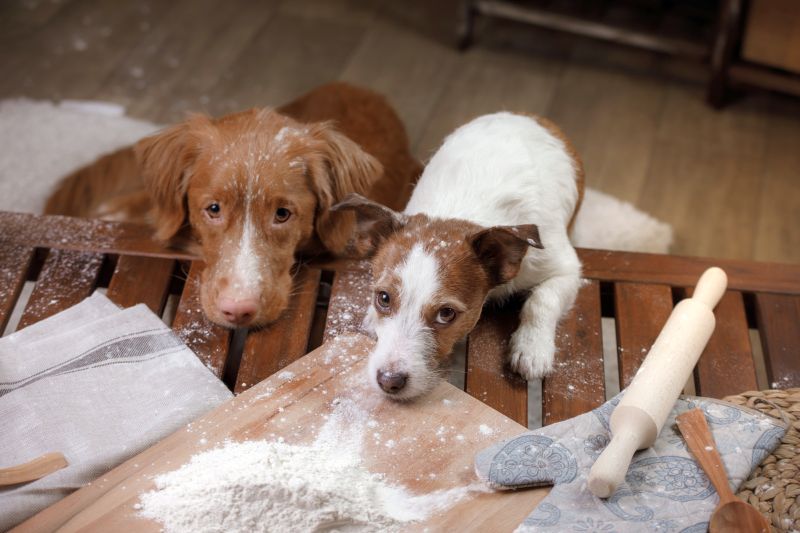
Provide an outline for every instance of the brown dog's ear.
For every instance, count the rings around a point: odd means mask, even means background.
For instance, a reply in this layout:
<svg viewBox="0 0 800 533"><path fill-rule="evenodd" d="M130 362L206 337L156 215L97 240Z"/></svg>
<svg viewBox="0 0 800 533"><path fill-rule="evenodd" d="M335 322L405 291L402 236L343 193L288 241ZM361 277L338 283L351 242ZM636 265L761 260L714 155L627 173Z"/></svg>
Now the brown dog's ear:
<svg viewBox="0 0 800 533"><path fill-rule="evenodd" d="M316 141L314 148L315 156L309 165L309 169L318 200L318 209L315 227L318 237L326 249L336 254L343 253L353 229L354 217L351 213L331 213L330 208L351 193L368 194L374 184L383 174L383 167L377 159L363 150L359 145L326 123L314 124L310 133Z"/></svg>
<svg viewBox="0 0 800 533"><path fill-rule="evenodd" d="M203 116L196 116L187 121L140 140L135 146L134 150L145 187L153 203L152 216L156 230L154 236L158 241L169 242L179 231L187 219L186 194L190 169L197 157L198 143L190 133L201 124L210 125L208 118Z"/></svg>
<svg viewBox="0 0 800 533"><path fill-rule="evenodd" d="M544 249L539 237L538 226L531 224L529 225L505 226L499 226L486 229L474 234L467 239L487 273L493 286L501 285L513 279L519 272L522 260L530 247Z"/></svg>
<svg viewBox="0 0 800 533"><path fill-rule="evenodd" d="M351 255L362 257L370 255L377 249L381 242L403 227L405 219L404 215L396 212L376 202L370 200L358 194L351 193L342 201L332 206L329 210L334 213L342 213L348 211L354 213L355 219L347 246L347 252Z"/></svg>

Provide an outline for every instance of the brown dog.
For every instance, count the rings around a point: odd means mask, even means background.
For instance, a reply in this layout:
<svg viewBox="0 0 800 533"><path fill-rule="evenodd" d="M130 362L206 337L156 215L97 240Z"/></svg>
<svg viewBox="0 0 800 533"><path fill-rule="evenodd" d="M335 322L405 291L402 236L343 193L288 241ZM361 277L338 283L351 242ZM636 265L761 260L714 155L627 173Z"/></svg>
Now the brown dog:
<svg viewBox="0 0 800 533"><path fill-rule="evenodd" d="M260 326L276 320L287 306L292 287L291 270L297 255L344 254L354 221L353 213L333 213L329 208L353 191L400 210L404 205L423 166L412 157L403 124L383 97L371 91L340 83L324 85L278 109L254 109L214 119L199 115L104 157L64 178L48 201L44 213L146 222L155 227L155 238L165 243L196 251L207 264L201 282L201 303L210 320L229 327Z"/></svg>

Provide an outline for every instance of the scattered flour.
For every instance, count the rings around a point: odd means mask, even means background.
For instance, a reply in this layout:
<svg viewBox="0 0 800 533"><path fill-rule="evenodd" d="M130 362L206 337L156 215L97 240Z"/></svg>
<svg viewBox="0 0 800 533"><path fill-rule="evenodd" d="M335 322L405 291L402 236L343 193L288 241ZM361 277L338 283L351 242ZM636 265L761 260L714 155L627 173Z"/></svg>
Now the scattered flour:
<svg viewBox="0 0 800 533"><path fill-rule="evenodd" d="M227 442L224 446L195 455L182 468L156 477L156 489L141 496L139 511L142 516L160 522L166 532L358 531L402 531L406 522L422 520L431 513L451 506L471 492L483 490L480 483L421 495L411 495L402 487L389 484L380 475L369 472L361 461L361 443L370 415L351 400L339 399L313 445L290 445L281 439L274 441Z"/></svg>
<svg viewBox="0 0 800 533"><path fill-rule="evenodd" d="M490 427L485 424L481 424L479 427L479 432L483 435L491 435L494 433L494 429Z"/></svg>

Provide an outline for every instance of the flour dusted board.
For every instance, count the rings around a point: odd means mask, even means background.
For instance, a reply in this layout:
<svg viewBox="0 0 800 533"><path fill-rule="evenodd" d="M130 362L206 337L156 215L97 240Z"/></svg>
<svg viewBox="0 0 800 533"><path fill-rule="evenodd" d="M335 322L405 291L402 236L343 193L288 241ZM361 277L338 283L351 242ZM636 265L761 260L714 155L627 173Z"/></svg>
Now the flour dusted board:
<svg viewBox="0 0 800 533"><path fill-rule="evenodd" d="M473 470L473 455L496 441L521 433L524 428L461 391L444 382L420 402L400 404L387 400L369 387L364 378L364 364L370 341L362 336L346 336L333 340L171 436L21 525L23 531L52 531L63 526L62 531L160 531L160 524L140 518L134 508L141 494L154 488L153 476L177 469L194 454L214 447L226 440L238 441L284 437L288 443L310 443L332 409L334 399L351 399L363 407L378 424L368 432L363 444L365 465L370 471L384 474L389 482L402 485L417 494L469 485L477 480ZM529 491L496 494L472 493L459 503L424 523L416 525L416 529L511 531L530 513L547 491Z"/></svg>

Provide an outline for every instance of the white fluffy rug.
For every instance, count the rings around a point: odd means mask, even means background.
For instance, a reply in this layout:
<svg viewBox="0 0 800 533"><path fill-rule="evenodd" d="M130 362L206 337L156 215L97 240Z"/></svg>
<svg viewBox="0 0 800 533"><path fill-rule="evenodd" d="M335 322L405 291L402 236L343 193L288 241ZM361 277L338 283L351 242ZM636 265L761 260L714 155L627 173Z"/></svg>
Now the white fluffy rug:
<svg viewBox="0 0 800 533"><path fill-rule="evenodd" d="M58 179L77 167L94 160L97 156L134 141L158 129L158 125L126 117L122 107L100 102L66 101L58 105L48 102L14 99L0 102L0 210L40 213L48 193ZM590 188L587 192L575 225L573 239L576 246L593 248L660 253L667 252L672 241L672 230L670 226L638 210L630 204ZM591 175L586 178L591 184Z"/></svg>

